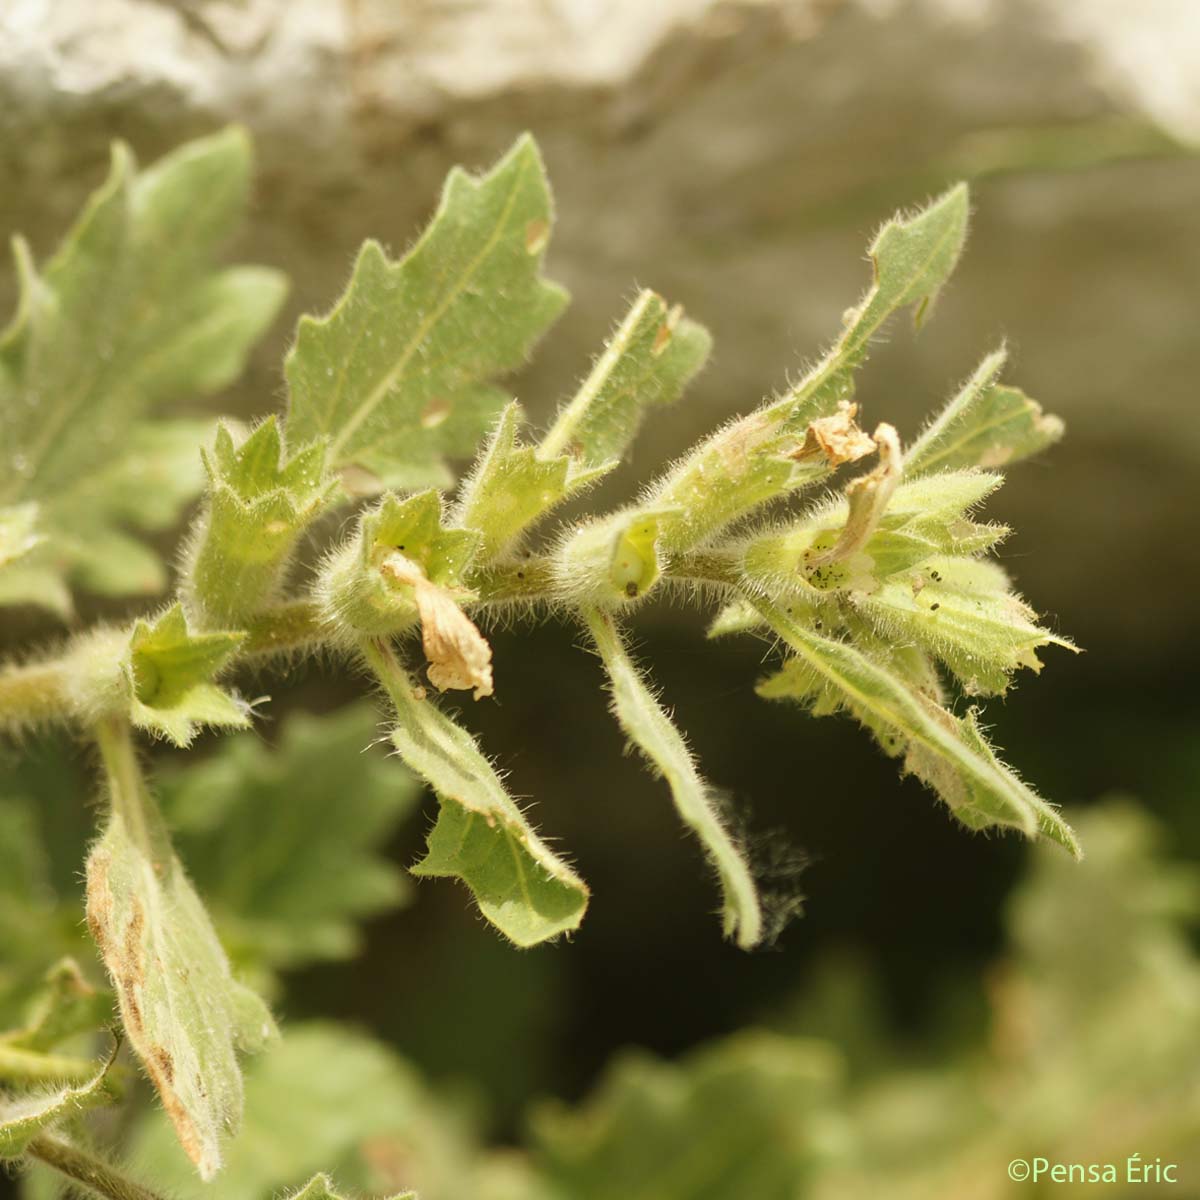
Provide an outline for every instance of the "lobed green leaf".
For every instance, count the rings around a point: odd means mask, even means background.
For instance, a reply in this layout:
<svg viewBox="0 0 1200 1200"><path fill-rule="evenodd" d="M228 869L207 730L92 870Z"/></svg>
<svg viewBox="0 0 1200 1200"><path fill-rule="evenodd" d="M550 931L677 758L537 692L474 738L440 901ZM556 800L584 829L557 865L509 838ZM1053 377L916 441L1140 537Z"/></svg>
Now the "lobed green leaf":
<svg viewBox="0 0 1200 1200"><path fill-rule="evenodd" d="M808 1194L826 1152L822 1144L823 1111L839 1081L840 1063L824 1043L750 1030L691 1054L680 1064L659 1063L643 1053L628 1054L611 1069L595 1095L577 1111L545 1105L533 1117L536 1162L546 1178L574 1200L726 1200L730 1197L785 1200Z"/></svg>
<svg viewBox="0 0 1200 1200"><path fill-rule="evenodd" d="M376 241L363 245L346 292L328 317L302 317L287 363L289 434L300 441L328 437L333 467L361 467L375 476L374 490L448 483L444 457L470 453L481 434L492 424L504 397L492 381L522 364L536 340L562 311L567 294L540 274L552 217L551 196L534 140L525 135L489 173L476 179L456 167L447 179L438 210L417 244L402 260L391 262Z"/></svg>
<svg viewBox="0 0 1200 1200"><path fill-rule="evenodd" d="M57 253L39 276L24 242L15 243L20 299L16 315L0 339L0 441L7 457L0 461L0 504L37 500L45 542L18 587L0 587L2 596L63 608L62 577L103 592L156 592L167 580L160 560L123 528L155 528L170 523L201 484L197 470L177 471L179 440L188 426L173 421L166 431L146 419L159 404L192 393L211 393L231 382L282 303L286 284L277 272L250 266L213 271L212 260L246 206L251 152L245 132L234 129L188 144L140 174L126 147L115 146L109 179L94 195ZM131 489L144 485L152 490L131 505Z"/></svg>
<svg viewBox="0 0 1200 1200"><path fill-rule="evenodd" d="M894 313L911 305L914 309L914 324L919 327L926 319L938 295L957 265L966 237L969 214L969 195L966 183L959 183L912 216L896 215L883 226L869 248L875 275L871 290L848 319L843 351L850 358L861 353L872 335Z"/></svg>
<svg viewBox="0 0 1200 1200"><path fill-rule="evenodd" d="M441 804L437 821L430 834L426 856L410 870L416 876L458 877L470 888L483 915L518 946L530 946L577 928L588 902L588 890L572 869L538 837L471 735L434 706L393 661L373 650L364 649L388 691L398 720L390 739L404 762L433 788Z"/></svg>

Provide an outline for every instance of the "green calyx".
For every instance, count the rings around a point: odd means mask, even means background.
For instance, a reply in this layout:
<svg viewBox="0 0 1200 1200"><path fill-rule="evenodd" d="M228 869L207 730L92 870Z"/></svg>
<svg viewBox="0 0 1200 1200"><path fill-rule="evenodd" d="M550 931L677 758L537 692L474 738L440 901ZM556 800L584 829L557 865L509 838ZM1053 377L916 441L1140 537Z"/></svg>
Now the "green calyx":
<svg viewBox="0 0 1200 1200"><path fill-rule="evenodd" d="M463 600L471 598L463 577L475 554L480 536L477 531L444 527L441 497L431 489L403 499L391 494L361 518L356 534L327 560L318 579L317 591L327 622L347 636L393 634L414 626L420 616L416 585L423 580Z"/></svg>
<svg viewBox="0 0 1200 1200"><path fill-rule="evenodd" d="M219 425L212 448L200 451L208 479L208 508L192 551L186 574L189 603L206 625L240 625L276 597L301 533L329 506L340 492L339 483L326 470L326 446L318 440L289 455L276 418L271 416L238 444L228 426Z"/></svg>

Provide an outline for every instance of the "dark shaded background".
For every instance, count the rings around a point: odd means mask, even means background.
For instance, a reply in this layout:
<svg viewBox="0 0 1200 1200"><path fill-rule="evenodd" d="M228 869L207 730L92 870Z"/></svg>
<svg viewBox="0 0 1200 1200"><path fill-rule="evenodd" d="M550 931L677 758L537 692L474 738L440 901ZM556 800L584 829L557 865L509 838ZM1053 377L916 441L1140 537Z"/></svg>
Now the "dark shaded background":
<svg viewBox="0 0 1200 1200"><path fill-rule="evenodd" d="M1114 791L1129 792L1165 821L1181 856L1199 852L1195 598L1197 310L1200 306L1200 166L1183 145L1079 83L1087 102L1065 99L1060 61L1009 27L992 34L996 69L1020 75L1021 105L1005 107L985 79L972 91L952 55L987 53L941 26L874 31L864 48L859 16L834 16L815 42L794 45L749 35L706 62L693 53L681 83L646 88L676 60L650 62L636 85L652 97L623 122L597 116L588 97L530 90L408 126L364 116L343 179L303 189L297 160L319 152L301 129L259 131L263 178L244 254L292 273L296 297L234 401L243 414L266 412L280 396L279 362L295 312L329 304L361 237L374 234L401 248L433 205L437 180L451 161L485 164L526 126L542 140L563 218L548 266L578 298L534 367L512 386L540 422L580 376L635 283L656 285L714 330L717 357L678 410L659 415L605 499L615 500L723 416L749 408L819 350L867 279L861 252L880 220L966 174L975 178L975 236L957 278L919 340L898 323L861 379L868 420L894 419L907 436L985 351L1006 336L1015 354L1009 377L1068 418L1068 440L1042 460L1016 468L989 513L1019 530L1000 552L1028 599L1087 653L1046 652L1046 668L985 709L999 745L1041 793L1071 809ZM476 1090L503 1135L535 1094L580 1095L615 1049L635 1043L668 1055L781 1010L831 952L857 952L879 976L888 1015L902 1038L932 1034L947 987L974 994L1000 945L1000 908L1027 851L1015 838L983 838L956 827L936 800L896 771L849 719L816 720L753 696L765 647L749 638L706 644L700 612L658 605L638 614L638 648L763 863L802 851L810 865L782 888L806 894L805 913L767 950L746 956L721 942L714 887L696 846L682 834L665 789L622 753L622 738L606 712L597 669L575 631L555 622L495 633L497 697L464 713L550 836L572 855L594 895L585 925L570 943L520 952L504 946L451 883L421 883L413 906L371 924L363 958L291 977L282 1015L332 1014L369 1025L436 1078ZM149 159L182 137L217 124L216 115L131 108L104 96L42 115L42 166L19 157L6 189L13 226L33 227L40 254L99 176L95 115ZM356 681L314 664L270 684L274 720L293 707L325 711L359 693ZM401 863L414 860L433 800L391 849ZM8 646L51 628L21 615L4 629ZM979 131L1009 136L998 159L979 152ZM594 98L604 113L623 111L619 92ZM820 75L840 84L813 102Z"/></svg>

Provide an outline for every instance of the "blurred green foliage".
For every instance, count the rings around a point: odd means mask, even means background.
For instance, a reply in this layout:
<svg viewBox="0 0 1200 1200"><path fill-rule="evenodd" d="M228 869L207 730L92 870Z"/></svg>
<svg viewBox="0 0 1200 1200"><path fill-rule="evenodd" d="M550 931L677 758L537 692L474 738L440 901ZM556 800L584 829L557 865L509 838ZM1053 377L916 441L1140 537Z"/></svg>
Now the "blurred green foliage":
<svg viewBox="0 0 1200 1200"><path fill-rule="evenodd" d="M870 977L849 964L831 964L814 984L746 1030L668 1062L642 1052L622 1054L590 1097L577 1107L556 1101L533 1106L521 1149L489 1147L470 1102L430 1085L394 1052L351 1026L304 1023L248 1068L246 1123L218 1186L223 1200L265 1200L326 1165L341 1185L375 1194L415 1187L424 1200L841 1200L884 1196L930 1200L1088 1194L1088 1185L1013 1183L1005 1173L1012 1158L1124 1167L1130 1155L1176 1164L1181 1183L1200 1174L1200 963L1187 934L1200 910L1200 870L1167 857L1158 827L1130 802L1113 800L1078 817L1090 856L1079 866L1040 848L1008 905L1006 952L989 972L987 1026L946 1046L897 1041L887 1030ZM187 1200L210 1192L194 1176L162 1113L145 1111L132 1133L131 1164ZM1138 1185L1121 1185L1105 1194L1139 1196ZM821 1035L847 1030L854 1035L832 1041Z"/></svg>

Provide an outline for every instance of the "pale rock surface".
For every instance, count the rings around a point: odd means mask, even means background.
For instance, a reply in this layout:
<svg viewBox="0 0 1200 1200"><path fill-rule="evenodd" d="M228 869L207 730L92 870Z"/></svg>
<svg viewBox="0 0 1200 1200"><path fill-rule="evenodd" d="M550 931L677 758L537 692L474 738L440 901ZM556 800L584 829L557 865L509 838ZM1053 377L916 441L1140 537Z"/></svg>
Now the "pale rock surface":
<svg viewBox="0 0 1200 1200"><path fill-rule="evenodd" d="M239 252L286 268L296 281L291 314L262 353L239 402L257 412L280 393L277 362L295 312L332 302L360 240L376 234L400 251L429 213L441 177L454 161L483 166L527 126L539 136L555 182L561 216L549 263L578 299L530 372L514 385L539 418L577 381L635 284L655 286L713 328L718 351L680 413L653 421L636 453L639 473L728 412L746 409L817 352L866 281L863 247L878 221L963 176L975 179L976 220L968 254L935 319L915 342L898 326L862 381L867 421L890 418L909 436L925 411L1003 337L1014 351L1010 376L1068 419L1068 439L1045 466L1028 466L997 507L1024 532L1013 546L1020 584L1086 640L1117 636L1136 621L1139 643L1171 639L1193 623L1178 582L1200 448L1193 382L1200 374L1200 165L1187 147L1200 142L1200 8L1190 0L654 0L88 0L10 0L0 8L0 143L4 230L24 229L42 256L102 171L110 137L125 136L146 161L183 138L236 118L255 131L261 166L256 212ZM1097 588L1158 577L1176 579L1170 588L1118 587L1099 605Z"/></svg>

